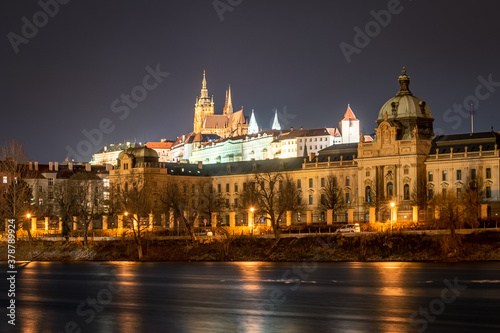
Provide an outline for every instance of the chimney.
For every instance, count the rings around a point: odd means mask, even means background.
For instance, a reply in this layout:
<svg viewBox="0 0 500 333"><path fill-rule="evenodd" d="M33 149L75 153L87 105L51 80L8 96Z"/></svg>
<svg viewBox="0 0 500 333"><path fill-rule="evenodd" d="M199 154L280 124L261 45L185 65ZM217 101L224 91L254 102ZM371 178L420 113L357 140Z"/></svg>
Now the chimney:
<svg viewBox="0 0 500 333"><path fill-rule="evenodd" d="M92 171L91 170L91 164L90 163L86 163L85 166L85 170L88 172Z"/></svg>
<svg viewBox="0 0 500 333"><path fill-rule="evenodd" d="M58 162L54 162L54 171L58 171Z"/></svg>
<svg viewBox="0 0 500 333"><path fill-rule="evenodd" d="M301 125L300 130L303 130L303 127Z"/></svg>
<svg viewBox="0 0 500 333"><path fill-rule="evenodd" d="M203 169L203 165L202 161L198 161L198 169Z"/></svg>
<svg viewBox="0 0 500 333"><path fill-rule="evenodd" d="M35 161L35 170L38 171L38 163L39 162Z"/></svg>
<svg viewBox="0 0 500 333"><path fill-rule="evenodd" d="M73 162L68 162L68 169L71 171L73 171Z"/></svg>
<svg viewBox="0 0 500 333"><path fill-rule="evenodd" d="M310 152L309 155L309 161L311 161L315 158L316 154L314 152Z"/></svg>
<svg viewBox="0 0 500 333"><path fill-rule="evenodd" d="M290 131L293 131L293 127L292 125Z"/></svg>
<svg viewBox="0 0 500 333"><path fill-rule="evenodd" d="M49 171L52 171L53 167L53 162L49 162Z"/></svg>
<svg viewBox="0 0 500 333"><path fill-rule="evenodd" d="M32 170L33 168L33 162L31 161L29 161L29 170Z"/></svg>

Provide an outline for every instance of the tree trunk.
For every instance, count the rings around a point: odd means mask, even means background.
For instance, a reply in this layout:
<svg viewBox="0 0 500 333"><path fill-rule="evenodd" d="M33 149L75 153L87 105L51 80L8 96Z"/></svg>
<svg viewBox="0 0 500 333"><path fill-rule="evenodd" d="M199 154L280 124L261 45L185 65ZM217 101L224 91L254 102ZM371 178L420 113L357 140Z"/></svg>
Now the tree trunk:
<svg viewBox="0 0 500 333"><path fill-rule="evenodd" d="M30 261L33 261L33 257L32 244L32 237L31 232L29 227L27 230L28 231L29 243L30 259Z"/></svg>

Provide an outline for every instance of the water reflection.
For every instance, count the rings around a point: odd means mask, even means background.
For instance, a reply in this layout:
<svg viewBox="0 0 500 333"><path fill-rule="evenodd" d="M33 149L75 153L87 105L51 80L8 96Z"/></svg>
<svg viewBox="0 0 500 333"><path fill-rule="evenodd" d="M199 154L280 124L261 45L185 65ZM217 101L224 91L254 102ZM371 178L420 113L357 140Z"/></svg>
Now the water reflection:
<svg viewBox="0 0 500 333"><path fill-rule="evenodd" d="M75 321L83 332L140 332L159 331L195 333L224 332L367 332L371 331L398 332L411 330L408 319L412 312L427 304L442 291L442 279L458 276L467 282L469 288L431 325L434 330L458 332L473 325L478 332L488 329L500 330L498 315L500 308L500 283L490 282L498 280L499 263L472 265L393 263L322 263L298 280L295 273L302 263L266 263L258 262L224 263L113 263L33 263L25 266L19 276L18 315L20 331L29 333L44 332L64 332L67 321ZM99 298L99 293L107 288L113 279L117 282L110 303L104 305L102 311L96 311L94 319L87 323L88 315L82 316L77 313L77 306L89 297ZM468 322L472 314L480 314L481 321ZM0 301L5 302L5 295L0 295ZM285 275L294 280L283 279Z"/></svg>

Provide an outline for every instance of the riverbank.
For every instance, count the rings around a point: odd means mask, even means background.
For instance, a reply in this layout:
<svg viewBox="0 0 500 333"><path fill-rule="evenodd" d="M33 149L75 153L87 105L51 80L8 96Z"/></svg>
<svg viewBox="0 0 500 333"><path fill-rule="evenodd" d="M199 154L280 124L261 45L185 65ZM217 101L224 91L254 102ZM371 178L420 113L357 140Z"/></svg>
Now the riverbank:
<svg viewBox="0 0 500 333"><path fill-rule="evenodd" d="M350 237L336 235L295 238L282 238L277 244L274 239L245 236L233 237L229 240L223 238L205 239L194 242L186 240L165 240L143 239L143 261L302 261L306 260L325 261L477 261L500 261L500 232L485 231L466 235L458 235L457 242L451 240L449 235L437 235L394 233L382 233ZM33 260L40 261L131 261L138 260L137 249L133 240L125 238L120 240L91 242L86 246L79 241L66 242L60 241L32 241ZM30 260L29 241L17 241L16 246L16 261ZM0 260L7 261L7 243L3 241L0 245Z"/></svg>

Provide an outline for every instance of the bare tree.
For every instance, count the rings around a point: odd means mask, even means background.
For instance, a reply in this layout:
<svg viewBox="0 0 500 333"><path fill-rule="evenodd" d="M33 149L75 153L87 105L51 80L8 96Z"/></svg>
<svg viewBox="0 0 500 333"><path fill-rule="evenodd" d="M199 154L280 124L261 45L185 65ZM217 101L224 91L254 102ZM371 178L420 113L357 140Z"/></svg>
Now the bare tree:
<svg viewBox="0 0 500 333"><path fill-rule="evenodd" d="M84 234L84 244L88 244L88 230L91 222L103 214L103 188L102 179L91 173L83 172L79 172L70 177L71 178L67 181L72 183L72 187L74 191L75 205L76 212L79 217L79 222L83 228Z"/></svg>
<svg viewBox="0 0 500 333"><path fill-rule="evenodd" d="M242 194L244 204L249 204L253 201L256 202L257 209L263 214L265 219L270 221L276 241L280 239L280 222L287 210L294 212L302 210L304 205L301 194L293 180L289 177L285 177L280 173L275 173L269 172L267 173L257 173L254 177L254 185L247 186L247 190Z"/></svg>
<svg viewBox="0 0 500 333"><path fill-rule="evenodd" d="M200 214L206 214L210 218L212 215L212 213L220 214L222 210L225 205L225 202L220 193L217 193L213 188L212 184L210 180L203 180L198 183L198 191L199 205L198 209ZM216 226L211 227L218 227L218 225L214 225Z"/></svg>
<svg viewBox="0 0 500 333"><path fill-rule="evenodd" d="M52 190L55 209L56 213L60 217L63 224L63 228L62 233L63 237L68 237L69 233L69 224L72 223L72 216L78 214L78 202L77 193L79 192L79 188L78 190L75 182L68 180L63 180L55 183Z"/></svg>
<svg viewBox="0 0 500 333"><path fill-rule="evenodd" d="M131 171L129 174L121 175L119 181L119 185L114 193L115 196L114 200L117 206L121 209L126 212L126 216L131 219L132 222L131 227L132 233L137 247L139 260L142 260L143 254L142 234L147 229L149 225L141 225L141 217L147 217L152 210L153 205L152 204L154 192L150 180L146 178L142 175Z"/></svg>
<svg viewBox="0 0 500 333"><path fill-rule="evenodd" d="M24 146L24 143L18 140L14 139L6 140L2 145L0 149L0 160L6 160L10 158L15 161L19 164L22 164L27 162L29 158Z"/></svg>
<svg viewBox="0 0 500 333"><path fill-rule="evenodd" d="M192 240L196 239L194 231L194 221L198 218L200 210L199 207L199 200L188 194L188 183L182 181L181 179L170 177L161 187L159 193L159 198L166 212L173 211L175 216L182 222L186 229ZM212 210L217 207L212 206Z"/></svg>
<svg viewBox="0 0 500 333"><path fill-rule="evenodd" d="M320 208L323 210L327 210L331 209L336 213L343 208L345 204L344 201L344 197L343 192L341 188L338 184L337 179L334 175L331 174L326 177L325 182L325 186L321 191L321 195Z"/></svg>

